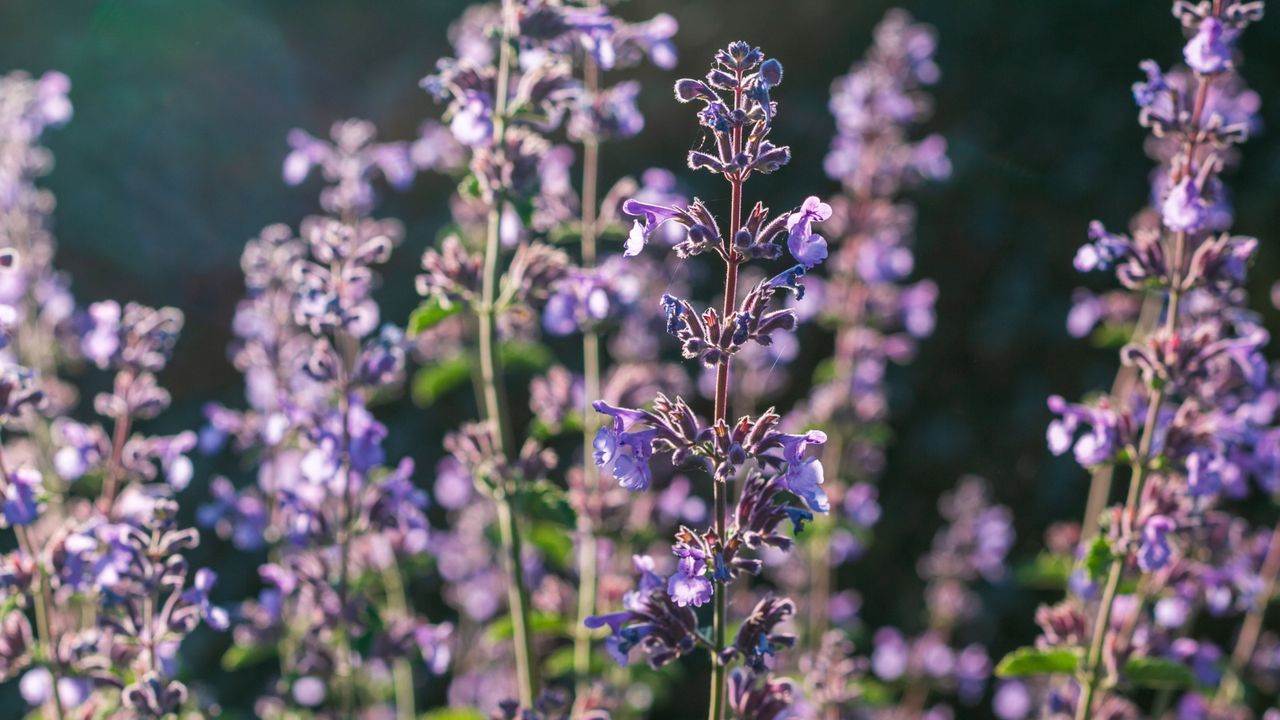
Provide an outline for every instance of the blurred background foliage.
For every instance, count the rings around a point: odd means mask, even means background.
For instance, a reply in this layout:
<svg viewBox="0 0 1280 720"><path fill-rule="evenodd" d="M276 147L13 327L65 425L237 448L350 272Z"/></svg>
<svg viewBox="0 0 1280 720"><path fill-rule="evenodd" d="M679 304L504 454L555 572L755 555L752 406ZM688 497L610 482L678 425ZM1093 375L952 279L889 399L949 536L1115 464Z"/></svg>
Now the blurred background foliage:
<svg viewBox="0 0 1280 720"><path fill-rule="evenodd" d="M864 590L866 622L918 627L922 605L914 565L938 524L935 498L962 473L983 474L1015 514L1021 559L1034 555L1048 522L1080 516L1087 480L1070 459L1052 460L1044 448L1045 396L1055 392L1071 397L1111 384L1116 354L1067 337L1064 324L1072 289L1083 282L1106 288L1106 278L1079 278L1069 262L1092 218L1120 228L1146 200L1149 169L1129 88L1146 56L1167 64L1180 57L1180 37L1167 0L912 0L896 3L939 30L942 74L931 129L947 137L955 167L953 180L919 194L918 274L940 284L938 330L912 366L894 373L894 443L882 492L885 514L873 550L844 581ZM163 422L196 428L204 401L239 402L242 381L225 357L234 306L243 289L238 259L243 243L269 222L296 222L317 209L314 184L289 189L279 179L286 131L295 126L323 136L333 120L355 116L376 121L383 139L410 139L421 121L441 111L416 84L448 50L445 31L467 3L462 0L0 0L0 69L61 70L73 79L74 122L45 136L58 162L46 185L56 193L60 267L71 273L82 303L110 297L180 307L188 321L166 381L176 405ZM835 190L820 165L834 124L826 109L829 86L867 47L871 28L890 4L879 0L631 0L618 13L633 20L668 11L680 21L680 65L674 74L644 69L646 129L639 138L606 147L604 183L655 164L677 167L700 135L690 112L673 104L669 89L676 76L702 74L713 50L739 37L760 45L787 66L776 139L793 147L793 163L785 171L751 184L750 197L780 207ZM1252 304L1276 327L1268 286L1279 273L1280 139L1267 131L1280 127L1280 21L1269 19L1245 36L1243 76L1263 97L1264 133L1246 146L1243 168L1233 177L1238 232L1261 238ZM403 322L415 300L412 285L419 255L447 221L448 180L426 174L404 195L388 195L378 214L404 220L408 236L386 273L381 295L386 321ZM429 414L404 401L380 410L392 430L388 453L418 458L420 483L428 484L444 430L472 411L452 398ZM227 639L204 635L184 649L184 674L215 686L230 707L248 708L257 678L217 670ZM1053 597L1004 587L990 594L994 657L1031 636L1034 603ZM254 591L256 561L213 540L203 550L222 574L219 599L241 598ZM797 364L789 406L826 348L815 342ZM204 465L189 493L199 501L213 472L244 475L243 468ZM718 205L724 192L703 176L690 177L691 188ZM696 708L659 708L654 717L677 717Z"/></svg>

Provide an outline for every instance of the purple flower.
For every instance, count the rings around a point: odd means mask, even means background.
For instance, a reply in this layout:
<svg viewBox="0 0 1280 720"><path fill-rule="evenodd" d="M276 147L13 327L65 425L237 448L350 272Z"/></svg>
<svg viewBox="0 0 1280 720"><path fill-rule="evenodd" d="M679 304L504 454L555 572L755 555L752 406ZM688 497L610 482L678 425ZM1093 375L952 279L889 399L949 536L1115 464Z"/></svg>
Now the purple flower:
<svg viewBox="0 0 1280 720"><path fill-rule="evenodd" d="M1074 452L1077 462L1086 467L1097 465L1112 459L1121 447L1120 416L1106 405L1093 406L1069 404L1059 395L1048 398L1048 408L1060 417L1050 422L1047 431L1048 448L1055 455L1061 455L1074 446ZM1076 439L1076 432L1082 425L1088 427L1088 431Z"/></svg>
<svg viewBox="0 0 1280 720"><path fill-rule="evenodd" d="M109 367L120 347L119 335L120 331L121 311L120 305L113 301L104 301L91 304L88 309L90 328L83 336L81 343L81 350L87 358L101 369Z"/></svg>
<svg viewBox="0 0 1280 720"><path fill-rule="evenodd" d="M787 464L784 476L784 485L786 489L801 498L812 511L823 513L829 512L830 507L828 499L821 486L824 482L823 468L819 459L804 457L807 448L811 445L821 445L826 442L827 435L820 431L811 431L803 435L785 435L779 440L783 450L783 459Z"/></svg>
<svg viewBox="0 0 1280 720"><path fill-rule="evenodd" d="M215 606L210 601L209 596L218 576L211 570L202 567L196 573L193 586L183 594L183 600L196 608L204 621L215 630L222 631L228 629L230 622L228 614L223 608Z"/></svg>
<svg viewBox="0 0 1280 720"><path fill-rule="evenodd" d="M680 607L694 606L699 607L712 599L714 591L712 583L705 575L705 562L688 558L682 558L679 564L678 569L669 579L668 586L668 592L674 602Z"/></svg>
<svg viewBox="0 0 1280 720"><path fill-rule="evenodd" d="M1128 256L1132 249L1130 240L1126 236L1112 234L1098 221L1090 223L1088 234L1091 242L1080 247L1075 256L1073 263L1076 269L1081 272L1088 272L1096 270L1107 270L1116 262Z"/></svg>
<svg viewBox="0 0 1280 720"><path fill-rule="evenodd" d="M1208 216L1208 207L1195 180L1189 175L1171 188L1161 206L1162 218L1165 226L1175 232L1194 233L1201 228Z"/></svg>
<svg viewBox="0 0 1280 720"><path fill-rule="evenodd" d="M457 141L466 146L478 146L491 144L493 136L492 100L487 93L471 90L465 92L450 123L450 130Z"/></svg>
<svg viewBox="0 0 1280 720"><path fill-rule="evenodd" d="M633 199L629 199L623 203L622 209L627 214L641 218L634 223L627 240L624 256L631 257L639 254L647 243L654 231L668 221L682 218L686 215L685 211L675 208L652 204Z"/></svg>
<svg viewBox="0 0 1280 720"><path fill-rule="evenodd" d="M812 223L828 221L832 214L832 207L815 196L809 196L803 203L800 208L789 215L786 224L788 232L788 248L793 257L807 269L811 269L826 259L828 255L827 241L812 232Z"/></svg>
<svg viewBox="0 0 1280 720"><path fill-rule="evenodd" d="M41 503L39 495L43 492L43 483L39 471L28 467L20 467L9 474L4 491L3 514L8 526L28 526L37 519Z"/></svg>
<svg viewBox="0 0 1280 720"><path fill-rule="evenodd" d="M652 442L658 432L652 428L635 431L626 431L627 427L636 423L645 416L641 412L615 407L598 400L593 406L600 413L610 415L613 419L611 423L599 429L593 441L594 459L596 465L608 471L621 486L632 491L646 491L653 480L648 461L652 455Z"/></svg>
<svg viewBox="0 0 1280 720"><path fill-rule="evenodd" d="M873 637L874 648L871 658L871 667L877 677L887 682L892 682L902 677L907 671L909 655L909 648L901 633L894 628L886 627L877 631Z"/></svg>
<svg viewBox="0 0 1280 720"><path fill-rule="evenodd" d="M45 666L33 668L24 673L19 683L19 690L22 697L27 703L34 707L42 705L50 699L53 682L52 674ZM59 701L64 709L77 708L89 698L92 688L89 679L73 677L60 677L57 684Z"/></svg>
<svg viewBox="0 0 1280 720"><path fill-rule="evenodd" d="M1030 693L1025 683L1017 680L1000 682L993 699L993 711L999 720L1024 720L1029 717L1033 709L1033 701Z"/></svg>
<svg viewBox="0 0 1280 720"><path fill-rule="evenodd" d="M1228 35L1222 23L1217 17L1209 16L1201 21L1194 36L1186 44L1183 54L1187 65L1201 75L1212 75L1220 73L1230 68L1232 63L1232 50Z"/></svg>
<svg viewBox="0 0 1280 720"><path fill-rule="evenodd" d="M1147 77L1145 82L1138 82L1133 85L1133 95L1136 103L1140 108L1147 109L1154 108L1162 101L1166 102L1165 97L1171 88L1159 66L1154 60L1147 59L1139 63L1139 67L1143 70Z"/></svg>
<svg viewBox="0 0 1280 720"><path fill-rule="evenodd" d="M1166 567L1172 558L1172 550L1170 546L1168 536L1177 527L1172 519L1163 515L1156 515L1147 519L1142 528L1142 538L1138 553L1138 565L1145 572L1156 572Z"/></svg>

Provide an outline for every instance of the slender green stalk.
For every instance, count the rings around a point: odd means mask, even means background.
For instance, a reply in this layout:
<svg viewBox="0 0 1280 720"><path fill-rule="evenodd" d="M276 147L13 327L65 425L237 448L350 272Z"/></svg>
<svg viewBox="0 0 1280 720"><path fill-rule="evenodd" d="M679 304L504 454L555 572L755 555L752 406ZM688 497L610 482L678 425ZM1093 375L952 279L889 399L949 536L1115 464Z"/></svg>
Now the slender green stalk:
<svg viewBox="0 0 1280 720"><path fill-rule="evenodd" d="M1089 493L1081 530L1081 538L1087 543L1096 535L1099 525L1099 519L1111 496L1115 469L1113 465L1102 465L1091 474ZM1158 295L1149 293L1144 299L1134 329L1132 341L1139 341L1157 324L1162 304ZM1109 396L1117 403L1122 402L1130 394L1137 379L1137 371L1131 366L1123 366L1117 373Z"/></svg>
<svg viewBox="0 0 1280 720"><path fill-rule="evenodd" d="M1256 597L1243 622L1224 677L1214 697L1214 706L1226 707L1238 699L1242 689L1242 679L1244 672L1252 658L1262 630L1267 609L1276 592L1277 578L1280 573L1280 525L1272 530L1270 543L1259 575L1263 583L1262 592Z"/></svg>
<svg viewBox="0 0 1280 720"><path fill-rule="evenodd" d="M402 656L396 658L393 663L393 677L395 697L396 716L397 720L416 720L416 706L413 674L409 659ZM407 595L397 562L393 559L382 572L388 607L402 619L410 618Z"/></svg>
<svg viewBox="0 0 1280 720"><path fill-rule="evenodd" d="M345 618L349 602L350 572L350 557L354 501L350 469L351 434L350 429L350 381L358 351L358 341L348 333L339 333L336 338L341 362L339 382L340 395L338 404L342 427L341 461L339 471L343 481L342 515L338 529L338 539L340 547L340 560L338 590L340 611ZM351 643L350 629L344 621L339 632L341 658L338 662L342 672L342 701L344 710L349 716L354 712L356 699L355 665Z"/></svg>
<svg viewBox="0 0 1280 720"><path fill-rule="evenodd" d="M21 551L30 558L34 565L35 571L33 598L37 640L46 657L51 680L51 702L46 704L46 715L50 715L58 720L64 720L64 711L58 690L60 675L60 665L56 656L55 637L52 631L50 620L53 606L48 575L25 526L15 525L14 530ZM6 484L11 481L4 457L2 446L0 446L0 476Z"/></svg>
<svg viewBox="0 0 1280 720"><path fill-rule="evenodd" d="M485 417L492 425L497 449L502 455L509 456L513 449L512 432L505 406L505 394L498 355L496 327L498 271L502 198L495 197L488 213L480 304L477 308L478 350L482 383L480 403ZM529 596L521 569L521 540L511 502L512 487L501 486L494 493L508 585L508 600L512 624L519 697L522 707L532 707L538 683L530 624ZM500 146L505 136L513 44L516 33L516 16L512 0L502 0L502 22L493 124L495 145Z"/></svg>
<svg viewBox="0 0 1280 720"><path fill-rule="evenodd" d="M590 689L591 634L583 620L595 614L597 601L598 545L592 516L599 477L591 454L596 426L591 403L601 395L600 338L596 331L588 328L583 336L584 400L582 425L583 459L583 505L578 515L577 527L579 538L578 567L578 604L574 635L574 667L576 679L575 701L580 713ZM582 268L588 270L596 266L597 202L599 163L599 143L592 135L583 140L583 164L581 238ZM591 53L586 53L584 64L584 84L589 97L594 98L599 89L599 71Z"/></svg>
<svg viewBox="0 0 1280 720"><path fill-rule="evenodd" d="M1109 628L1114 602L1128 557L1127 553L1117 553L1111 561L1081 678L1082 692L1076 713L1076 720L1088 720L1100 685L1106 634ZM1128 495L1121 517L1121 523L1132 524L1135 520L1152 459L1151 451L1160 409L1166 397L1164 389L1158 388L1152 391L1138 448L1131 461L1131 477ZM1173 246L1169 265L1170 283L1164 330L1171 337L1176 332L1180 307L1187 237L1187 232L1175 232L1173 238ZM1184 151L1184 163L1171 178L1171 186L1182 180L1176 173L1190 173L1198 141L1199 129L1211 81L1209 77L1200 76ZM1214 15L1221 13L1221 0L1214 0ZM1145 602L1145 590L1141 599Z"/></svg>

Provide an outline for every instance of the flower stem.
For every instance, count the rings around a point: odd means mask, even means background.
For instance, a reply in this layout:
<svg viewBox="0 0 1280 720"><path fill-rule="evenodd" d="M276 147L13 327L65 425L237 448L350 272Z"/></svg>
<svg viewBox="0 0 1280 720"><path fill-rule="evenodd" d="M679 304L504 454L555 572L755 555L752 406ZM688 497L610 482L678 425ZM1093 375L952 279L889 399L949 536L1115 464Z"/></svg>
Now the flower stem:
<svg viewBox="0 0 1280 720"><path fill-rule="evenodd" d="M726 646L727 606L728 585L714 580L713 640L716 650L712 658L712 672L708 720L721 720L725 715L725 683L726 667L719 656ZM731 197L729 233L724 243L724 256L726 267L724 294L720 321L725 324L736 307L738 272L741 261L733 248L732 241L740 229L744 178L739 174L730 177ZM718 363L717 368L713 423L717 433L728 432L728 403L731 356L726 355ZM726 536L727 499L729 479L714 478L713 486L715 532L719 543L724 543ZM733 128L732 143L735 157L741 154L743 139L742 126ZM740 109L742 104L742 74L739 70L734 95L734 110Z"/></svg>
<svg viewBox="0 0 1280 720"><path fill-rule="evenodd" d="M117 494L120 477L123 472L123 452L129 433L132 419L127 410L124 414L114 420L111 454L107 464L102 492L98 500L98 510L109 517ZM132 372L122 371L117 377L116 395L123 396L128 392L128 387L132 382Z"/></svg>
<svg viewBox="0 0 1280 720"><path fill-rule="evenodd" d="M834 570L831 564L830 543L828 535L829 528L823 528L823 532L810 539L806 546L808 551L809 563L808 622L806 642L813 651L821 647L823 636L829 628L830 601ZM844 451L844 438L842 433L832 433L828 442L823 449L823 464L829 484L838 482L841 462ZM844 487L832 487L838 492L844 492ZM837 503L834 496L831 504Z"/></svg>
<svg viewBox="0 0 1280 720"><path fill-rule="evenodd" d="M51 678L51 703L46 707L52 710L52 716L58 720L63 720L64 712L58 690L59 672L59 664L50 622L53 605L48 577L26 527L21 525L14 525L14 531L21 551L30 558L34 565L35 573L33 599L37 639L44 652ZM11 480L4 457L2 445L0 447L0 477L6 486Z"/></svg>
<svg viewBox="0 0 1280 720"><path fill-rule="evenodd" d="M355 666L351 643L350 625L347 621L350 581L350 555L354 509L350 454L351 442L350 419L350 383L358 352L358 341L348 333L340 332L335 339L341 359L338 406L342 430L341 458L339 472L343 483L342 514L338 530L338 539L340 547L338 591L339 599L339 609L343 622L339 632L340 650L339 666L342 670L342 699L344 711L350 716L354 711L356 691Z"/></svg>
<svg viewBox="0 0 1280 720"><path fill-rule="evenodd" d="M1214 698L1214 706L1224 707L1236 701L1242 686L1242 676L1252 657L1262 630L1267 608L1276 591L1277 577L1280 573L1280 525L1272 530L1269 546L1260 571L1262 591L1255 599L1244 619L1225 675Z"/></svg>
<svg viewBox="0 0 1280 720"><path fill-rule="evenodd" d="M1128 552L1115 553L1110 565L1081 678L1082 692L1076 711L1076 720L1089 720L1101 676L1106 636L1109 628L1114 602L1128 557ZM1147 473L1152 460L1151 451L1160 410L1166 396L1163 387L1152 390L1138 450L1132 460L1132 470L1128 495L1120 521L1128 526L1136 521ZM1176 333L1182 292L1184 257L1188 238L1185 231L1174 232L1169 267L1169 290L1164 327L1165 334L1171 338ZM1199 128L1212 79L1201 75L1184 145L1184 164L1175 168L1170 185L1175 185L1183 179L1178 174L1191 174L1199 133ZM1214 15L1221 13L1221 0L1214 0Z"/></svg>
<svg viewBox="0 0 1280 720"><path fill-rule="evenodd" d="M1110 500L1115 470L1113 465L1102 465L1091 474L1089 492L1080 537L1086 542L1091 541L1098 531L1100 516ZM1158 295L1148 294L1143 301L1131 340L1135 342L1140 340L1157 324L1162 303L1158 301ZM1122 366L1117 373L1109 396L1117 404L1122 403L1130 394L1137 379L1137 372L1133 366Z"/></svg>
<svg viewBox="0 0 1280 720"><path fill-rule="evenodd" d="M480 403L485 417L492 425L497 450L504 457L510 457L513 445L497 351L496 309L502 196L493 197L488 214L480 306L476 307L478 318L478 347L482 382ZM531 709L536 695L537 676L530 625L529 598L521 567L521 540L511 502L513 488L501 483L494 494L507 577L509 610L512 618L513 640L520 704ZM493 130L493 141L496 147L501 147L505 133L513 44L516 31L516 18L513 0L502 0L502 26L496 82Z"/></svg>
<svg viewBox="0 0 1280 720"><path fill-rule="evenodd" d="M595 613L597 600L598 546L593 520L598 474L592 455L596 416L591 407L593 400L600 397L601 377L599 335L593 328L587 328L583 336L584 398L582 425L583 458L582 493L583 501L577 517L577 528L579 536L578 563L578 604L574 635L574 668L576 680L575 704L579 715L586 710L585 703L590 690L591 633L583 621ZM581 227L581 265L585 271L596 266L597 214L597 201L599 166L599 142L594 136L588 135L583 142L582 210ZM599 71L591 52L586 52L584 62L584 83L588 97L594 100L599 90Z"/></svg>
<svg viewBox="0 0 1280 720"><path fill-rule="evenodd" d="M407 657L396 657L393 663L393 674L396 714L397 720L414 720L416 715L414 682L412 668ZM389 608L406 621L410 618L407 596L402 577L397 562L393 559L383 571L383 579Z"/></svg>

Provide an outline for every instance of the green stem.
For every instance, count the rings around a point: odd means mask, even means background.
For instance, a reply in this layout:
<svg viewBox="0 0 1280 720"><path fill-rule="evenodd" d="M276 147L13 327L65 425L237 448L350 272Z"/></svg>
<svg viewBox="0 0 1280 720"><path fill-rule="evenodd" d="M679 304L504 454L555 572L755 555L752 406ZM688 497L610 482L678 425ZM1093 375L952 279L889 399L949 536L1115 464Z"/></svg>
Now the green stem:
<svg viewBox="0 0 1280 720"><path fill-rule="evenodd" d="M1262 630L1267 609L1276 592L1277 578L1280 573L1280 526L1273 528L1269 545L1260 573L1263 584L1262 590L1245 616L1225 675L1214 698L1214 706L1225 707L1238 700L1242 687L1242 679L1244 672L1252 658Z"/></svg>
<svg viewBox="0 0 1280 720"><path fill-rule="evenodd" d="M486 418L492 427L497 451L508 458L513 449L512 433L508 415L504 407L505 397L497 352L496 307L500 237L502 196L493 197L488 214L480 305L476 309L478 316L478 349L482 383L480 403ZM521 706L532 709L538 683L530 621L529 596L521 569L521 541L516 517L510 503L513 489L500 480L494 494L508 586L508 599L513 628L513 646ZM502 28L497 72L493 130L494 145L501 149L506 132L509 87L516 19L513 0L502 0Z"/></svg>
<svg viewBox="0 0 1280 720"><path fill-rule="evenodd" d="M338 634L340 641L340 655L339 662L342 669L342 701L344 710L348 716L353 716L356 702L356 685L354 656L352 650L349 624L345 621L349 602L351 541L353 532L354 500L350 469L350 448L351 444L350 421L350 381L358 351L358 343L354 337L346 333L339 333L335 339L341 360L338 404L342 427L341 461L339 471L343 480L342 514L338 529L338 539L340 546L340 561L338 587L340 613L344 620Z"/></svg>
<svg viewBox="0 0 1280 720"><path fill-rule="evenodd" d="M594 329L587 329L583 336L584 400L582 424L583 462L582 488L583 506L579 509L577 528L579 536L578 567L579 582L577 616L574 631L574 666L576 681L575 705L579 715L584 712L591 685L590 673L592 636L584 621L596 612L599 547L595 531L593 515L599 478L592 454L596 424L592 403L601 396L600 338ZM599 169L599 144L596 138L589 136L583 142L583 160L581 242L582 266L585 271L596 266L598 173ZM588 98L594 101L599 89L599 70L590 52L584 58L584 83Z"/></svg>
<svg viewBox="0 0 1280 720"><path fill-rule="evenodd" d="M413 672L408 658L402 656L396 658L393 663L393 674L396 714L397 720L416 720L416 705ZM410 617L407 595L397 562L393 559L383 571L384 584L389 609L403 619Z"/></svg>
<svg viewBox="0 0 1280 720"><path fill-rule="evenodd" d="M54 605L51 596L49 578L28 531L25 526L15 525L14 530L21 551L31 559L35 569L34 585L32 594L36 624L36 637L45 657L51 680L51 702L47 707L52 708L52 716L58 720L63 720L64 713L58 689L60 665L55 645L55 638L52 632L50 619ZM6 486L11 480L3 452L3 446L0 444L0 477Z"/></svg>
<svg viewBox="0 0 1280 720"><path fill-rule="evenodd" d="M1128 557L1127 551L1115 553L1110 565L1084 666L1081 675L1082 693L1076 712L1076 720L1089 720L1101 678L1105 641L1109 628L1114 602ZM1148 471L1153 458L1151 453L1159 412L1166 397L1165 390L1161 387L1152 391L1138 449L1132 460L1129 492L1120 520L1126 526L1135 522ZM1173 237L1173 245L1169 265L1169 293L1164 330L1170 339L1176 333L1182 293L1184 257L1188 238L1186 232L1176 232ZM1180 173L1191 173L1198 139L1200 124L1207 98L1211 78L1200 76L1183 155L1185 162L1181 168L1176 167L1171 186L1181 181ZM1221 0L1214 0L1213 14L1221 14Z"/></svg>

